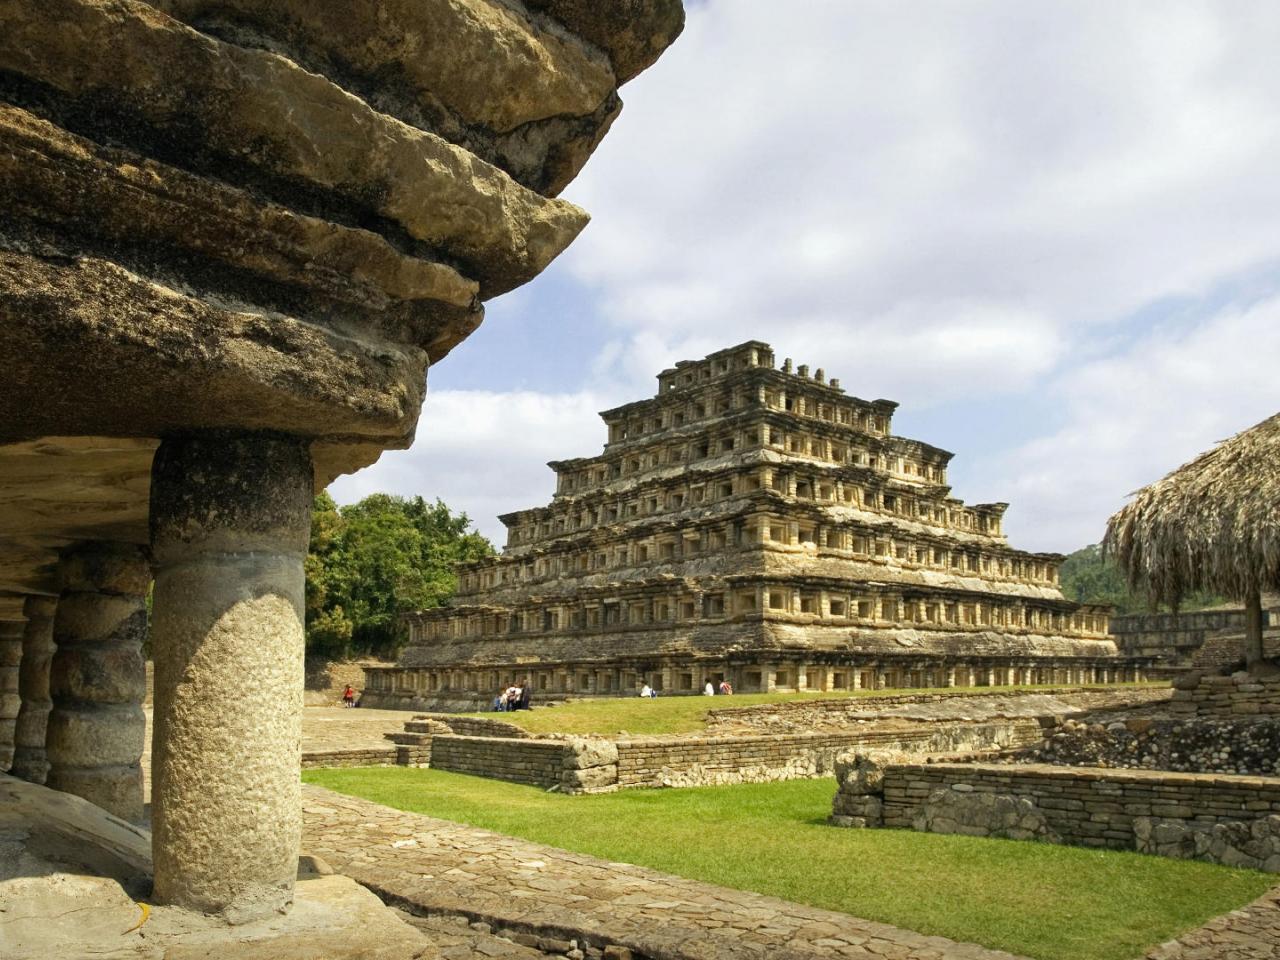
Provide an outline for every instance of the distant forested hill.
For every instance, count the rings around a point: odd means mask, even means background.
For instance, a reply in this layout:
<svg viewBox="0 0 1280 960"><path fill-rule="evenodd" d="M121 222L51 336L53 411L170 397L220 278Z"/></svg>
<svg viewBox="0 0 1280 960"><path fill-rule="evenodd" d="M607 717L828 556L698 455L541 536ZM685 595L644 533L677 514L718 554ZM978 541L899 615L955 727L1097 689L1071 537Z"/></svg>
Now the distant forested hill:
<svg viewBox="0 0 1280 960"><path fill-rule="evenodd" d="M1085 603L1103 603L1115 605L1117 614L1150 612L1151 607L1145 595L1132 593L1128 588L1121 573L1112 562L1103 559L1100 546L1095 543L1069 554L1060 569L1060 583L1063 594L1068 599ZM1224 598L1209 594L1197 594L1186 599L1180 606L1180 610L1195 610L1219 605L1225 602Z"/></svg>

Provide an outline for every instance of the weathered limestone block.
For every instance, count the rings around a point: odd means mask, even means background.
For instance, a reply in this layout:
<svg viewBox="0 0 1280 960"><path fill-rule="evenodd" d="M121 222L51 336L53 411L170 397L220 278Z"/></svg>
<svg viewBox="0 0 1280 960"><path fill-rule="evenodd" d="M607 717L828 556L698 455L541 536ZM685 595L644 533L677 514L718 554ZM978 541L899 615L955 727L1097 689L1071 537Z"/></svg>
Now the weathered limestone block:
<svg viewBox="0 0 1280 960"><path fill-rule="evenodd" d="M142 647L148 621L144 600L150 577L146 561L140 548L110 543L87 543L65 553L58 571L62 587L52 628L56 650L51 658L49 685L52 707L47 723L48 786L81 796L123 819L135 822L142 820L143 808L141 758L144 746L145 722L142 708L146 682Z"/></svg>
<svg viewBox="0 0 1280 960"><path fill-rule="evenodd" d="M517 5L483 0L440 0L350 3L334 6L295 0L267 5L251 0L161 0L155 5L201 30L249 46L266 46L282 51L307 69L335 78L381 111L466 147L470 152L506 170L518 182L549 195L556 195L577 173L620 109L612 66L603 52L546 18L533 15Z"/></svg>
<svg viewBox="0 0 1280 960"><path fill-rule="evenodd" d="M1196 821L1182 818L1138 817L1133 822L1135 848L1140 852L1183 859L1197 859L1239 867L1280 873L1280 815L1271 814L1249 822L1236 821L1219 823Z"/></svg>
<svg viewBox="0 0 1280 960"><path fill-rule="evenodd" d="M836 760L835 771L840 792L853 795L876 794L883 792L884 764L873 755L862 753L840 755Z"/></svg>
<svg viewBox="0 0 1280 960"><path fill-rule="evenodd" d="M561 775L561 784L566 793L584 793L603 792L618 788L618 771L616 766L598 766L585 769L565 769Z"/></svg>
<svg viewBox="0 0 1280 960"><path fill-rule="evenodd" d="M381 114L328 80L270 52L228 44L193 30L141 2L126 0L49 0L40 17L29 17L19 4L8 17L0 15L0 67L39 84L64 103L60 116L78 116L90 107L137 117L133 147L156 151L158 158L236 180L265 177L331 191L334 197L392 221L414 239L463 264L463 271L481 283L487 297L511 289L538 274L586 226L586 213L568 203L540 196L461 148ZM140 125L167 132L163 141ZM231 171L229 163L246 164L250 170ZM110 46L98 42L103 34L113 36Z"/></svg>
<svg viewBox="0 0 1280 960"><path fill-rule="evenodd" d="M914 816L911 826L918 831L1027 840L1033 839L1060 842L1043 815L1030 799L1007 794L975 792L970 784L956 783L948 789L940 789L931 793Z"/></svg>
<svg viewBox="0 0 1280 960"><path fill-rule="evenodd" d="M625 82L651 65L682 31L685 13L679 0L549 0L527 0L526 5L531 9L546 13L608 53L619 82Z"/></svg>
<svg viewBox="0 0 1280 960"><path fill-rule="evenodd" d="M85 540L145 543L150 454L159 439L204 430L274 431L311 438L318 485L374 461L382 450L410 445L421 407L426 371L480 324L483 300L533 278L587 223L586 213L554 196L579 169L618 112L619 50L646 47L624 73L648 64L681 29L679 0L604 0L589 11L543 11L500 0L364 0L342 5L250 0L15 0L0 6L0 280L0 330L4 331L6 388L0 396L0 592L52 593L58 550ZM55 475L38 479L18 470L54 444L75 448L75 459L45 459Z"/></svg>
<svg viewBox="0 0 1280 960"><path fill-rule="evenodd" d="M21 620L0 620L0 771L7 770L13 758L15 741L15 729L20 707L19 680L19 667L22 656L22 640L26 624Z"/></svg>
<svg viewBox="0 0 1280 960"><path fill-rule="evenodd" d="M45 783L49 767L46 749L47 720L52 704L50 693L50 673L52 657L55 650L53 638L53 620L57 604L57 597L30 596L25 600L24 611L28 617L22 641L22 660L19 673L19 691L21 702L16 724L14 740L15 746L11 774L33 783Z"/></svg>
<svg viewBox="0 0 1280 960"><path fill-rule="evenodd" d="M857 796L837 792L833 807L833 812L828 821L835 826L857 828L878 827L883 824L883 800L877 796Z"/></svg>
<svg viewBox="0 0 1280 960"><path fill-rule="evenodd" d="M583 769L618 764L618 749L615 741L595 738L573 738L568 742L563 765L569 769Z"/></svg>
<svg viewBox="0 0 1280 960"><path fill-rule="evenodd" d="M883 786L885 762L874 755L863 752L852 752L838 755L834 764L837 782L837 790L833 800L832 814L828 821L833 825L844 827L877 827L883 824Z"/></svg>
<svg viewBox="0 0 1280 960"><path fill-rule="evenodd" d="M305 442L295 438L215 433L162 442L153 465L150 516L154 567L153 630L155 704L153 818L156 900L242 921L269 914L291 903L301 826L299 768L303 688L303 565L309 534L313 466Z"/></svg>

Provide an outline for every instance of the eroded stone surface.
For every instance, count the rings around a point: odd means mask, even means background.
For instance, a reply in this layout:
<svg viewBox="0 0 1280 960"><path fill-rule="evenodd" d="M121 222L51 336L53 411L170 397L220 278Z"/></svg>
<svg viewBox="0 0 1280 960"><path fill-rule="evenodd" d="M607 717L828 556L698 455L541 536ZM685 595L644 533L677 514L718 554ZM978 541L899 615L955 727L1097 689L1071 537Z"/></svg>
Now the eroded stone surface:
<svg viewBox="0 0 1280 960"><path fill-rule="evenodd" d="M212 435L162 443L153 468L151 523L155 571L152 630L156 660L153 818L157 901L228 916L234 923L269 915L292 901L300 827L297 811L303 664L303 564L310 528L312 466L306 445L297 439L242 435Z"/></svg>
<svg viewBox="0 0 1280 960"><path fill-rule="evenodd" d="M616 86L674 39L684 19L677 0L610 0L589 12L543 11L491 0L455 0L327 5L226 0L53 0L52 5L19 0L0 9L0 197L7 214L0 228L0 329L5 333L7 389L0 396L0 589L51 593L57 551L82 538L144 543L149 456L159 438L208 429L273 430L310 439L319 485L412 442L428 369L479 325L484 300L532 279L586 224L586 213L554 196L581 167L620 110ZM31 456L52 443L75 451L76 463Z"/></svg>
<svg viewBox="0 0 1280 960"><path fill-rule="evenodd" d="M38 785L45 782L49 766L46 748L47 719L52 707L50 691L50 676L52 656L55 650L53 638L53 620L57 599L53 597L29 596L24 603L24 612L28 615L21 646L22 654L19 676L20 709L15 724L13 762L9 773Z"/></svg>
<svg viewBox="0 0 1280 960"><path fill-rule="evenodd" d="M958 783L947 789L938 790L931 794L916 814L912 826L916 830L945 834L955 834L1025 840L1039 839L1054 842L1058 839L1050 829L1045 818L1031 799L1008 794L976 793L968 784Z"/></svg>
<svg viewBox="0 0 1280 960"><path fill-rule="evenodd" d="M81 960L90 956L107 960L320 960L338 956L352 960L424 960L438 956L428 939L405 923L372 894L345 877L309 874L298 886L295 908L288 916L277 915L231 928L216 920L173 907L139 905L150 898L150 834L77 797L0 775L0 955L9 960Z"/></svg>
<svg viewBox="0 0 1280 960"><path fill-rule="evenodd" d="M145 668L142 651L147 625L145 597L151 574L141 549L130 545L89 542L64 553L59 568L60 592L53 627L55 648L50 665L49 688L52 706L47 722L46 745L49 768L45 782L52 788L76 794L129 821L139 822L143 814L141 758L144 747Z"/></svg>

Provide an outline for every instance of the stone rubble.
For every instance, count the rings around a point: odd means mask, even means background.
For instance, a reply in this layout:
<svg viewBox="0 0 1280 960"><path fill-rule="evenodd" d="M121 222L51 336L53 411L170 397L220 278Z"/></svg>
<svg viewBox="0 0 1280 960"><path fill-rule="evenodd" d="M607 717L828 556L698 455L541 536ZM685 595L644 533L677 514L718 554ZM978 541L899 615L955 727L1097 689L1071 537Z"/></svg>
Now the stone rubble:
<svg viewBox="0 0 1280 960"><path fill-rule="evenodd" d="M1280 774L1280 717L1173 718L1146 716L1106 715L1085 720L1068 718L1051 730L1042 744L1023 753L1017 758L1025 762L1128 769L1140 769L1269 776Z"/></svg>

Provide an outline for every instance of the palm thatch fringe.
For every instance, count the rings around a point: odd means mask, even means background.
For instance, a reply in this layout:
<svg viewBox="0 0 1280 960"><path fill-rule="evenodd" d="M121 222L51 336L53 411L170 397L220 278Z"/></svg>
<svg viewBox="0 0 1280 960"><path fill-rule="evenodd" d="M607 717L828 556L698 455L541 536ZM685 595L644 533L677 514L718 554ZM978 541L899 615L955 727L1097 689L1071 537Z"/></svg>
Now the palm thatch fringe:
<svg viewBox="0 0 1280 960"><path fill-rule="evenodd" d="M1110 518L1103 544L1104 553L1115 558L1132 588L1146 591L1154 603L1176 604L1185 596L1198 590L1207 590L1252 603L1260 593L1280 589L1280 413L1227 440L1137 493L1134 500Z"/></svg>

